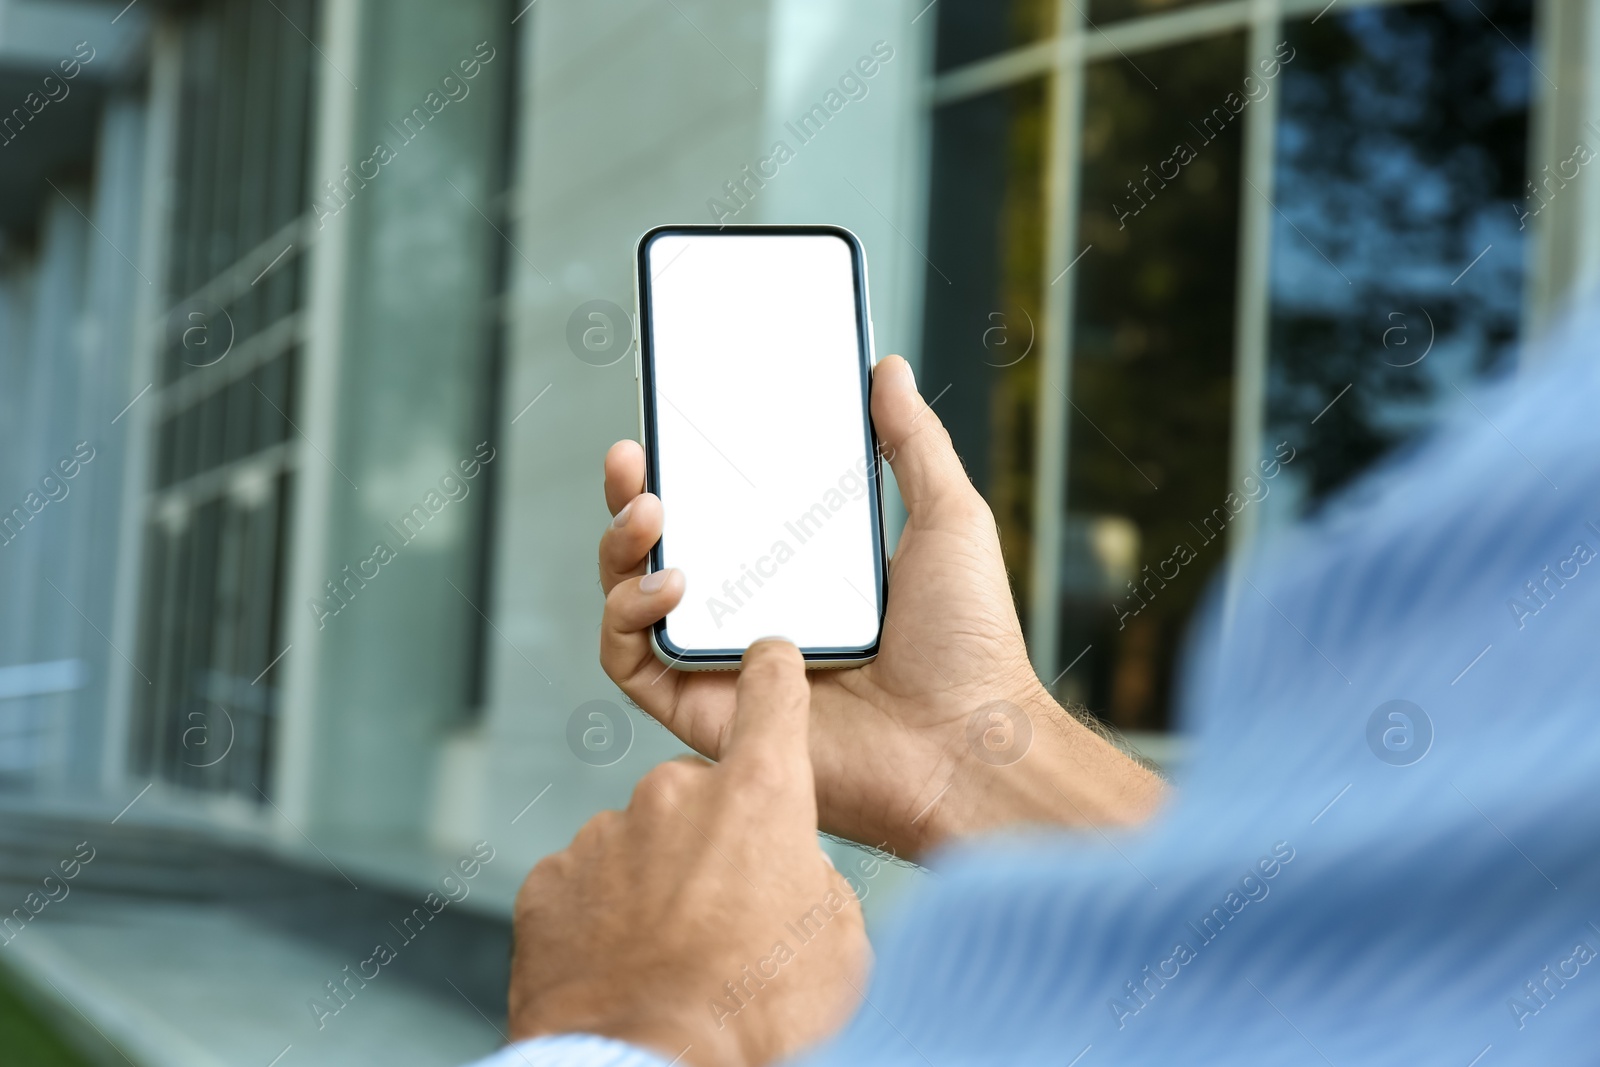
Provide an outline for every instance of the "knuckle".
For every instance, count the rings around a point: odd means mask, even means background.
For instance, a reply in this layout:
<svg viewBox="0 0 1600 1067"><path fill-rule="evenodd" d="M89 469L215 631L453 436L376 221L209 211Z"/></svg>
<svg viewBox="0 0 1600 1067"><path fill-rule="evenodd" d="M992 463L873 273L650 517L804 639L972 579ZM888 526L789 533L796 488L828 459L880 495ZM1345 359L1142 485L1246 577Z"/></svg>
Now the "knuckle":
<svg viewBox="0 0 1600 1067"><path fill-rule="evenodd" d="M948 451L953 451L953 442L947 430L932 409L922 408L919 413L917 424L908 431L898 444L918 463L926 465L939 462Z"/></svg>
<svg viewBox="0 0 1600 1067"><path fill-rule="evenodd" d="M762 747L742 752L739 761L729 763L730 776L738 787L745 790L781 787L786 782L790 772L789 764L776 753Z"/></svg>
<svg viewBox="0 0 1600 1067"><path fill-rule="evenodd" d="M966 523L987 528L996 528L996 522L991 508L986 500L969 481L963 480L960 484L952 486L947 498L947 506L952 517Z"/></svg>
<svg viewBox="0 0 1600 1067"><path fill-rule="evenodd" d="M630 805L631 809L653 812L671 808L688 790L699 774L701 769L687 762L674 760L659 764L644 774L636 785Z"/></svg>
<svg viewBox="0 0 1600 1067"><path fill-rule="evenodd" d="M551 886L565 879L572 867L572 859L566 849L544 857L529 872L518 891L513 907L514 919L519 923L531 921L538 914Z"/></svg>
<svg viewBox="0 0 1600 1067"><path fill-rule="evenodd" d="M598 557L600 566L603 571L614 571L618 569L619 547L617 540L617 532L613 529L608 527L601 535L598 544Z"/></svg>
<svg viewBox="0 0 1600 1067"><path fill-rule="evenodd" d="M578 831L568 849L558 855L568 857L569 861L574 862L581 858L581 854L596 849L615 832L622 816L618 811L608 809L597 812Z"/></svg>
<svg viewBox="0 0 1600 1067"><path fill-rule="evenodd" d="M632 699L635 695L627 684L629 680L629 659L622 636L614 630L603 624L597 638L599 646L599 663L608 677Z"/></svg>
<svg viewBox="0 0 1600 1067"><path fill-rule="evenodd" d="M605 674L620 687L625 677L614 641L603 632L598 636L599 650L599 662Z"/></svg>
<svg viewBox="0 0 1600 1067"><path fill-rule="evenodd" d="M621 580L605 596L603 618L605 622L614 624L617 620L625 616L632 601L638 600L637 584Z"/></svg>

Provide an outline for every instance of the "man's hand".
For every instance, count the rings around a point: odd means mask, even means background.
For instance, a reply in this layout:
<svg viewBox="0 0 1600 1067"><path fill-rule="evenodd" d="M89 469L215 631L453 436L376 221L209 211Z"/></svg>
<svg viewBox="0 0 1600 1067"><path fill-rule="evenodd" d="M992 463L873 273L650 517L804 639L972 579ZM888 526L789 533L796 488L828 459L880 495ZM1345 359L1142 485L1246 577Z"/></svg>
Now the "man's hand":
<svg viewBox="0 0 1600 1067"><path fill-rule="evenodd" d="M784 1057L840 1028L855 1007L870 959L859 902L818 846L812 767L808 756L809 694L800 653L784 641L752 644L736 679L735 709L718 765L692 760L663 763L642 777L625 812L603 811L582 828L568 849L536 865L517 896L509 1013L512 1040L568 1032L593 1033L625 1040L695 1065L760 1064Z"/></svg>
<svg viewBox="0 0 1600 1067"><path fill-rule="evenodd" d="M968 478L939 419L918 393L908 364L893 355L877 365L870 409L909 513L890 568L886 624L878 659L860 669L821 671L813 677L811 748L822 829L913 859L950 836L1024 820L1100 826L1138 822L1152 811L1162 796L1161 782L1056 706L1034 674L1026 652L991 512ZM664 671L649 647L648 629L677 605L686 591L685 576L673 568L644 577L648 553L663 531L663 502L644 491L644 453L636 442L624 441L611 448L605 463L606 501L616 518L600 539L600 576L607 597L601 636L601 663L612 679L636 703L698 752L720 759L733 721L735 679L725 673ZM974 716L997 700L1031 720L1032 749L1013 766L994 766L975 751L968 737L986 735L987 719L972 731Z"/></svg>

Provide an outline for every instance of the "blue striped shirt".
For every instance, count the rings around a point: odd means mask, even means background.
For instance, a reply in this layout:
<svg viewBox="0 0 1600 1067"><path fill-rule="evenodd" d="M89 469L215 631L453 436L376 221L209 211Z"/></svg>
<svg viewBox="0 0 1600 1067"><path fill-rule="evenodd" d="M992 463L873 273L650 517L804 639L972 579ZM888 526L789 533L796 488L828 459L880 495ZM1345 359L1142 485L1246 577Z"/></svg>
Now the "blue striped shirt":
<svg viewBox="0 0 1600 1067"><path fill-rule="evenodd" d="M937 875L882 936L867 999L844 1031L800 1060L806 1064L1285 1064L1500 1064L1600 1060L1600 606L1600 356L1593 342L1600 316L1587 311L1539 348L1544 364L1514 385L1465 404L1431 440L1377 470L1330 512L1241 564L1215 588L1187 650L1181 709L1191 755L1176 801L1150 826L1104 839L1092 832L1034 832L967 843L940 856ZM596 1038L566 1037L523 1043L485 1062L495 1066L663 1065L664 1058Z"/></svg>

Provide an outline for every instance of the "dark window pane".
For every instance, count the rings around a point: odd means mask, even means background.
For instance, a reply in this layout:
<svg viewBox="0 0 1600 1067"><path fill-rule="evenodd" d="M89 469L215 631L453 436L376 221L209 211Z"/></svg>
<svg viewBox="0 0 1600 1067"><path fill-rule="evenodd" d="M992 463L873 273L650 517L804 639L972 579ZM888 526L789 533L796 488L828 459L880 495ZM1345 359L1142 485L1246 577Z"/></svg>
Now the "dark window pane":
<svg viewBox="0 0 1600 1067"><path fill-rule="evenodd" d="M268 157L273 174L271 186L266 192L269 214L265 232L270 235L299 216L305 207L305 169L311 126L306 119L311 83L311 49L298 46L302 32L313 33L320 17L318 0L278 0L275 6L283 16L274 27L278 35L277 64L275 75L274 115L270 133L272 147Z"/></svg>
<svg viewBox="0 0 1600 1067"><path fill-rule="evenodd" d="M195 468L196 473L212 469L222 461L225 444L225 411L224 394L213 392L198 403L195 409L199 427Z"/></svg>
<svg viewBox="0 0 1600 1067"><path fill-rule="evenodd" d="M1009 49L1051 36L1055 28L1056 0L939 0L937 8L938 20L936 51L936 69L942 71L995 55Z"/></svg>
<svg viewBox="0 0 1600 1067"><path fill-rule="evenodd" d="M224 427L225 441L224 462L232 462L242 458L250 452L253 416L259 400L251 386L251 378L247 375L235 379L225 390L225 402L227 414Z"/></svg>
<svg viewBox="0 0 1600 1067"><path fill-rule="evenodd" d="M255 286L251 286L237 297L226 310L231 321L233 328L239 337L250 337L266 324L261 316L261 300L264 290Z"/></svg>
<svg viewBox="0 0 1600 1067"><path fill-rule="evenodd" d="M248 50L248 7L251 0L223 0L217 6L221 46L219 58L223 75L214 84L217 112L214 149L209 159L211 199L210 217L204 221L209 233L204 274L211 276L221 272L248 249L242 247L237 227L240 186L242 174L241 159L245 141L244 113L245 89L243 74Z"/></svg>
<svg viewBox="0 0 1600 1067"><path fill-rule="evenodd" d="M157 488L164 488L176 480L176 460L178 419L168 418L161 422L156 433L158 439L156 464L154 481Z"/></svg>
<svg viewBox="0 0 1600 1067"><path fill-rule="evenodd" d="M1123 729L1160 729L1167 723L1173 661L1182 632L1208 575L1224 556L1226 536L1206 521L1227 497L1231 415L1236 259L1244 98L1243 37L1232 35L1136 56L1137 68L1120 56L1088 68L1078 250L1093 245L1069 275L1076 287L1059 657L1063 665L1078 661L1057 686L1062 698L1082 702Z"/></svg>
<svg viewBox="0 0 1600 1067"><path fill-rule="evenodd" d="M198 405L190 404L182 409L174 418L177 424L174 442L174 455L172 471L172 481L181 481L196 473L200 442L200 423Z"/></svg>
<svg viewBox="0 0 1600 1067"><path fill-rule="evenodd" d="M296 306L304 260L298 243L267 275L259 284L266 290L265 306L265 322L276 322Z"/></svg>
<svg viewBox="0 0 1600 1067"><path fill-rule="evenodd" d="M1289 26L1288 39L1296 53L1283 74L1274 199L1284 215L1275 221L1272 247L1269 424L1272 439L1289 438L1299 451L1290 470L1302 506L1314 504L1429 423L1440 401L1456 400L1455 387L1506 367L1519 329L1525 238L1518 218L1524 208L1529 96L1534 79L1530 0L1453 0L1449 2L1366 9ZM1562 195L1558 178L1540 192L1546 198ZM1552 159L1552 174L1570 154L1570 148Z"/></svg>
<svg viewBox="0 0 1600 1067"><path fill-rule="evenodd" d="M252 377L257 420L255 433L256 447L261 450L287 439L290 433L292 395L290 376L294 350L283 356L272 360L255 371Z"/></svg>
<svg viewBox="0 0 1600 1067"><path fill-rule="evenodd" d="M1044 84L1036 82L944 107L935 114L933 168L921 388L946 424L972 478L995 512L1005 557L1024 610L1031 566L1033 463L1044 229L1043 194Z"/></svg>
<svg viewBox="0 0 1600 1067"><path fill-rule="evenodd" d="M1142 15L1158 14L1183 8L1196 6L1216 0L1091 0L1087 7L1089 17L1097 23ZM1083 0L1076 0L1081 6Z"/></svg>

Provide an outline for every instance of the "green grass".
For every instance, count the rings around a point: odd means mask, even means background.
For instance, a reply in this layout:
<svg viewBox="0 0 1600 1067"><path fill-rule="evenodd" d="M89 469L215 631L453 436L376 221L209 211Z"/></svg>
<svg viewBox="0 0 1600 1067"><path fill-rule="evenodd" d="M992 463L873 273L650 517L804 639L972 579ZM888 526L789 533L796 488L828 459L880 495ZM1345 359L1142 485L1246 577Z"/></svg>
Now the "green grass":
<svg viewBox="0 0 1600 1067"><path fill-rule="evenodd" d="M90 1067L86 1061L61 1040L57 1032L16 995L4 974L0 971L0 1058L7 1067Z"/></svg>

